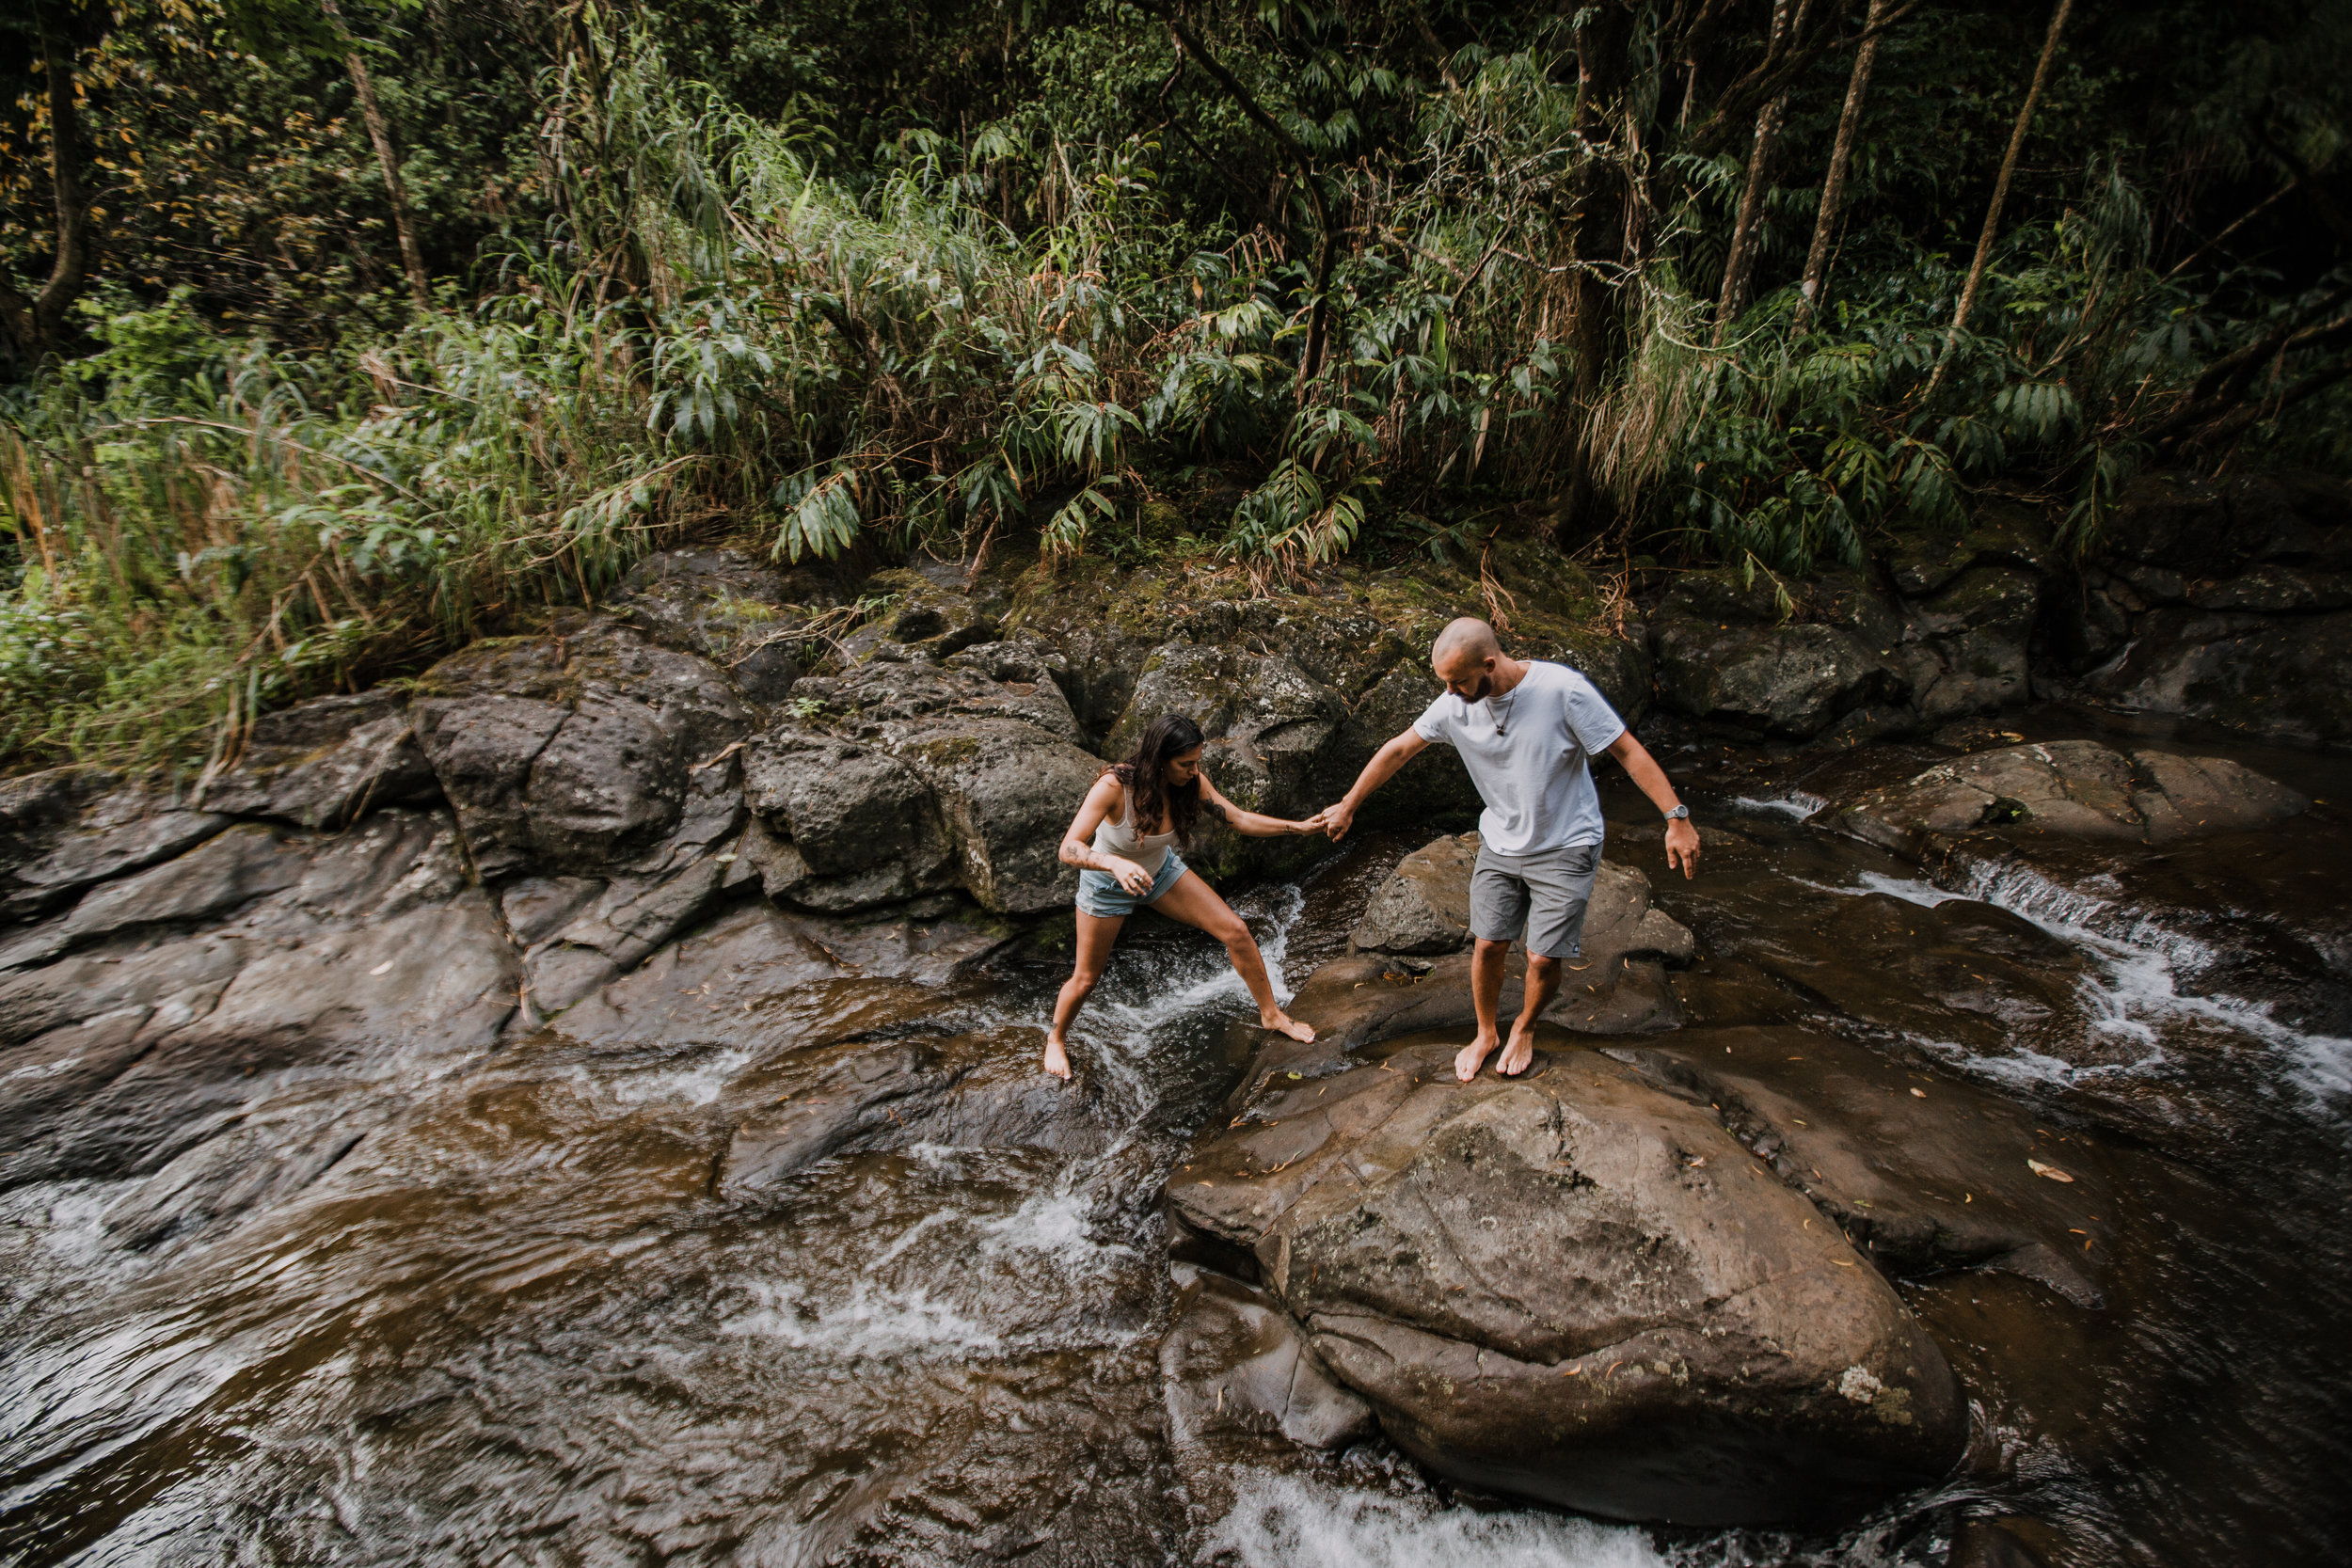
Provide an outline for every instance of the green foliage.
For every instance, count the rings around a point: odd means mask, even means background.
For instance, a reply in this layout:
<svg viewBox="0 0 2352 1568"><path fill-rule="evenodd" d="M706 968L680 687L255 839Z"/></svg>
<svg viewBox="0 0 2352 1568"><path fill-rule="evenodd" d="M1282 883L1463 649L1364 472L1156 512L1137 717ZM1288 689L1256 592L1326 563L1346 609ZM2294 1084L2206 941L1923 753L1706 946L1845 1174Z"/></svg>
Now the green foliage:
<svg viewBox="0 0 2352 1568"><path fill-rule="evenodd" d="M274 703L412 666L533 606L595 597L657 542L707 529L756 537L783 562L1034 547L1045 558L1215 553L1263 573L1308 574L1349 552L1473 558L1503 516L1551 518L1565 545L1718 559L1781 576L1859 558L1876 534L1953 528L1985 487L2044 502L2086 548L2141 465L2257 451L2341 464L2352 448L2345 388L2290 383L2265 402L2233 366L2313 327L2341 295L2341 256L2262 263L2181 237L2191 148L2240 173L2326 167L2344 149L2344 24L2260 13L2223 50L2183 51L2184 14L2115 20L2063 56L1969 332L1947 329L2040 23L1969 6L1889 35L1861 136L1828 300L1802 330L1795 293L1819 193L1801 182L1767 193L1755 303L1735 322L1711 320L1747 144L1702 138L1710 102L1760 57L1737 24L1704 61L1666 49L1655 8L1531 12L1278 4L1186 11L1278 135L1135 10L1105 0L1012 8L649 3L616 34L580 9L344 7L387 109L438 294L420 311L400 284L386 193L336 48L255 49L246 11L197 0L175 10L119 10L83 41L110 267L82 305L87 351L11 392L0 438L0 758L188 756ZM1792 85L1783 180L1818 181L1849 54L1827 52ZM22 280L47 264L39 157L0 172L0 264ZM1616 96L1579 84L1613 17L1623 21ZM36 98L21 95L0 144L29 155L46 135ZM1328 353L1303 364L1319 316Z"/></svg>

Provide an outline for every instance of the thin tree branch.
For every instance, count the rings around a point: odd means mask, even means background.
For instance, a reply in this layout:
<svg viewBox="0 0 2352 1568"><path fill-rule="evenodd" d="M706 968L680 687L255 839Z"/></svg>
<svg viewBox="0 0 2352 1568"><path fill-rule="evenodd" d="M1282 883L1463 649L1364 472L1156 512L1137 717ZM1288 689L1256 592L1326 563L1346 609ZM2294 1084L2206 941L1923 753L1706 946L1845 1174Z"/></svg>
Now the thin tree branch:
<svg viewBox="0 0 2352 1568"><path fill-rule="evenodd" d="M1302 387L1319 372L1327 324L1329 281L1335 262L1339 236L1316 174L1315 159L1215 56L1193 30L1165 6L1152 5L1163 18L1180 49L1193 57L1233 99L1246 116L1270 135L1299 162L1301 182L1314 209L1321 235L1307 346L1301 359L1298 384Z"/></svg>
<svg viewBox="0 0 2352 1568"><path fill-rule="evenodd" d="M1857 51L1826 174L1795 316L1797 329L1808 327L1824 293L1831 247L1841 214L1845 183L1853 146L1879 45L1876 35L1888 0L1870 0L1863 39Z"/></svg>
<svg viewBox="0 0 2352 1568"><path fill-rule="evenodd" d="M358 44L344 24L336 0L320 0L323 11L346 48L345 62L382 174L405 270L415 304L421 310L431 309L430 278L423 262L396 152Z"/></svg>
<svg viewBox="0 0 2352 1568"><path fill-rule="evenodd" d="M1973 308L1998 231L1999 220L2022 149L2050 72L2074 0L2058 0L2029 88L2019 113L2000 170L1969 272L1946 342L1927 389L1931 395L1947 369L1952 354Z"/></svg>

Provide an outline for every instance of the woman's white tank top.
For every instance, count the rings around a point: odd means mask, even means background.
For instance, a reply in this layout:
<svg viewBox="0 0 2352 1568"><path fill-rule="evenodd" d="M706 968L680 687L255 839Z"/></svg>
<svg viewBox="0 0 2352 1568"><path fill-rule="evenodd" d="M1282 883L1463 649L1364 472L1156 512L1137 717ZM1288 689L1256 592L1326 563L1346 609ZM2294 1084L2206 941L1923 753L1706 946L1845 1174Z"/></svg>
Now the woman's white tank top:
<svg viewBox="0 0 2352 1568"><path fill-rule="evenodd" d="M1099 824L1092 846L1095 850L1131 860L1156 878L1166 861L1167 855L1177 835L1173 831L1152 834L1139 834L1136 832L1136 809L1132 794L1122 787L1125 821L1115 824L1106 817Z"/></svg>

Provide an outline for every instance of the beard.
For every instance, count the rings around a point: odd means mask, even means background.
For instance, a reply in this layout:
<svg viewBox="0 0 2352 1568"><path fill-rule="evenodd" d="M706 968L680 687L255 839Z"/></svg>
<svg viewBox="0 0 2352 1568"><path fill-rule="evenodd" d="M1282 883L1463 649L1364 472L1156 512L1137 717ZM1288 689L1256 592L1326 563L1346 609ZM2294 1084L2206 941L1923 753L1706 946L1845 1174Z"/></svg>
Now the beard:
<svg viewBox="0 0 2352 1568"><path fill-rule="evenodd" d="M1474 705L1486 700L1494 693L1494 683L1491 675L1482 675L1476 687L1467 699L1468 703Z"/></svg>

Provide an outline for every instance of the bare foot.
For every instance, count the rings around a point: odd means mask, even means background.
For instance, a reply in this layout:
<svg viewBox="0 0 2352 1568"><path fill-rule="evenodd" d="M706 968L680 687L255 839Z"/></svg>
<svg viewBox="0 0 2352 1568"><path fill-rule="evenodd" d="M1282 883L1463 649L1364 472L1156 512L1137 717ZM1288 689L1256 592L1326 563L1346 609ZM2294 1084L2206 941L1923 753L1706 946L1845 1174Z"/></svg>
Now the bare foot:
<svg viewBox="0 0 2352 1568"><path fill-rule="evenodd" d="M1063 1043L1049 1035L1045 1044L1042 1062L1042 1069L1049 1074L1065 1081L1071 1078L1071 1069Z"/></svg>
<svg viewBox="0 0 2352 1568"><path fill-rule="evenodd" d="M1294 1020L1286 1013L1278 1010L1270 1016L1262 1014L1262 1026L1279 1033L1300 1042L1311 1042L1315 1037L1315 1032L1311 1026Z"/></svg>
<svg viewBox="0 0 2352 1568"><path fill-rule="evenodd" d="M1454 1063L1457 1080L1468 1082L1476 1077L1486 1056L1496 1049L1499 1042L1492 1035L1481 1035L1458 1053Z"/></svg>
<svg viewBox="0 0 2352 1568"><path fill-rule="evenodd" d="M1506 1077L1515 1077L1526 1071L1532 1062L1533 1047L1533 1029L1521 1022L1514 1027L1507 1046L1496 1064L1498 1073Z"/></svg>

